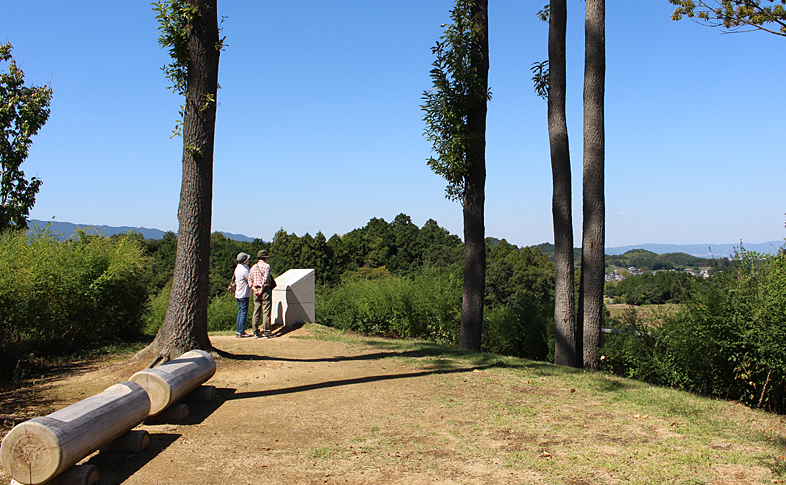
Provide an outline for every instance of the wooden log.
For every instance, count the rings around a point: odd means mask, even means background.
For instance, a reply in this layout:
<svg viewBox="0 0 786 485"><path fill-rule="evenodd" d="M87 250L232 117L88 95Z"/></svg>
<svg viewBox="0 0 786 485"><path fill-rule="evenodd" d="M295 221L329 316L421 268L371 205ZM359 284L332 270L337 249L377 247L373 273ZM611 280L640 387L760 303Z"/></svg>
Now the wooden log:
<svg viewBox="0 0 786 485"><path fill-rule="evenodd" d="M96 483L100 480L99 468L94 465L75 465L66 470L65 471L48 482L47 485L92 485ZM11 480L11 485L22 485L14 479Z"/></svg>
<svg viewBox="0 0 786 485"><path fill-rule="evenodd" d="M37 485L47 482L102 446L116 439L142 422L149 415L150 399L143 387L133 382L126 381L112 386L98 394L46 416L34 418L14 427L3 440L0 451L4 471L20 484Z"/></svg>
<svg viewBox="0 0 786 485"><path fill-rule="evenodd" d="M142 386L149 393L151 404L150 415L154 416L158 414L212 377L215 373L216 367L215 361L209 353L201 350L191 350L177 358L151 369L145 369L133 375L130 380Z"/></svg>
<svg viewBox="0 0 786 485"><path fill-rule="evenodd" d="M131 430L115 440L99 448L99 452L122 452L139 453L149 446L150 440L148 431L144 430Z"/></svg>

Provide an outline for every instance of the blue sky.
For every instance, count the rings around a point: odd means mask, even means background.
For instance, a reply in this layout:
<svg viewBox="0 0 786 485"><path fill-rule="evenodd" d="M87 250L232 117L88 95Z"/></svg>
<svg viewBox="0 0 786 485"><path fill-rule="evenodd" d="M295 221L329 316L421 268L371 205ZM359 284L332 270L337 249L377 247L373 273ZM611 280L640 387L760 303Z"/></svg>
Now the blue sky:
<svg viewBox="0 0 786 485"><path fill-rule="evenodd" d="M221 54L214 170L213 229L270 240L279 228L298 234L344 234L377 217L390 221L401 212L421 227L430 217L454 234L463 235L461 206L444 198L445 182L426 167L431 148L423 136L421 94L430 87L431 49L449 18L450 0L244 1L218 0L227 49ZM786 82L786 39L762 32L722 35L720 30L669 19L673 7L665 0L611 1L607 2L606 165L607 246L659 243L688 244L781 241L785 236L783 182L786 178L782 89ZM156 228L176 231L181 172L182 139L169 139L182 100L169 92L161 67L170 60L157 43L156 22L148 1L50 1L6 2L0 22L0 42L10 41L29 86L50 83L54 90L50 120L37 136L23 171L44 180L31 218L86 224ZM490 0L490 90L487 139L486 234L521 246L553 241L546 103L532 92L530 65L546 59L547 25L535 17L545 1ZM581 219L583 28L584 2L568 1L568 124L572 156L575 241L580 246Z"/></svg>

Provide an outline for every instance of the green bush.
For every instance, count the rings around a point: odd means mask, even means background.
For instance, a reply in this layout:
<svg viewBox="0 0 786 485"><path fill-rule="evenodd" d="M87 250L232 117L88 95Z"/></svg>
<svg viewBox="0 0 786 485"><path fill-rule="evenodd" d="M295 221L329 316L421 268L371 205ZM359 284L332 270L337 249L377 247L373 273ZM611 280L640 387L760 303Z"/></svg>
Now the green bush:
<svg viewBox="0 0 786 485"><path fill-rule="evenodd" d="M160 291L150 296L149 303L149 310L143 317L144 326L143 327L143 333L146 335L155 335L160 328L165 318L172 287L172 280L171 278Z"/></svg>
<svg viewBox="0 0 786 485"><path fill-rule="evenodd" d="M224 291L219 295L213 298L208 305L208 332L234 331L238 312L237 302L233 294ZM149 335L155 335L158 331L165 318L171 291L172 283L171 279L162 290L150 298L150 311L144 316L144 334ZM253 299L249 306L246 328L247 330L251 325L253 310Z"/></svg>
<svg viewBox="0 0 786 485"><path fill-rule="evenodd" d="M542 361L553 361L554 341L554 330L553 317L542 315L535 306L531 305L511 306L498 306L484 309L484 323L482 339L482 344L484 351Z"/></svg>
<svg viewBox="0 0 786 485"><path fill-rule="evenodd" d="M740 401L751 406L761 406L777 412L786 412L786 355L783 351L786 347L786 257L783 253L773 256L761 255L741 249L733 259L730 268L707 279L681 311L664 320L661 327L648 329L649 333L617 335L608 337L599 354L607 359L600 367L623 375L702 394Z"/></svg>
<svg viewBox="0 0 786 485"><path fill-rule="evenodd" d="M46 230L30 235L20 232L5 232L0 235L0 344L4 365L31 351L35 355L66 352L104 339L139 335L143 325L142 317L147 310L149 271L149 263L138 241L130 237L121 237L109 239L79 231L71 238L62 242Z"/></svg>
<svg viewBox="0 0 786 485"><path fill-rule="evenodd" d="M629 378L660 384L666 384L664 378L668 373L661 362L662 354L658 353L657 330L644 324L635 308L631 308L624 311L621 317L607 319L604 325L616 331L610 334L601 334L601 345L598 353L599 357L598 370Z"/></svg>
<svg viewBox="0 0 786 485"><path fill-rule="evenodd" d="M339 287L332 289L323 288L318 294L317 309L317 320L324 324L368 334L429 338L448 343L456 343L458 336L458 328L460 315L461 281L447 270L427 269L413 276L390 276L371 279L348 279Z"/></svg>
<svg viewBox="0 0 786 485"><path fill-rule="evenodd" d="M236 327L238 308L237 301L233 294L226 291L212 299L208 307L208 331L212 332L225 331L234 331ZM245 329L250 328L253 312L253 298L251 298L249 304L249 308Z"/></svg>

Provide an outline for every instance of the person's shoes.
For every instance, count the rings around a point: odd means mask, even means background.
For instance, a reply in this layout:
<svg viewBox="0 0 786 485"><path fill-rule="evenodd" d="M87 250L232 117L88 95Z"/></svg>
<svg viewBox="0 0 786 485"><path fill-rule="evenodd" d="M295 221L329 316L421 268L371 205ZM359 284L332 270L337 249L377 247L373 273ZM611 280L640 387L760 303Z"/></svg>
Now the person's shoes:
<svg viewBox="0 0 786 485"><path fill-rule="evenodd" d="M254 335L254 339L258 339L260 338L260 334L259 333L255 333Z"/></svg>
<svg viewBox="0 0 786 485"><path fill-rule="evenodd" d="M265 332L263 338L265 339L269 339L273 337L270 332Z"/></svg>
<svg viewBox="0 0 786 485"><path fill-rule="evenodd" d="M240 333L236 333L236 338L245 338L251 336L245 333L246 332L242 332Z"/></svg>

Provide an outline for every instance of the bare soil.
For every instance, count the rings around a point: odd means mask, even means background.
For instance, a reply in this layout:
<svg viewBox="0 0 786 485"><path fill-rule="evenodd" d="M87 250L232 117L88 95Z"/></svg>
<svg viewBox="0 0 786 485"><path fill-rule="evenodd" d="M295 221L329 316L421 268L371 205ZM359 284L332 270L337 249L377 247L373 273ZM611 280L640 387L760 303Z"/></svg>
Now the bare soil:
<svg viewBox="0 0 786 485"><path fill-rule="evenodd" d="M273 484L277 483L334 484L510 484L564 483L577 485L595 483L777 483L768 467L740 465L733 458L743 445L722 440L706 443L708 454L719 457L701 474L713 479L697 482L682 467L668 473L668 464L658 457L657 447L680 442L677 422L609 408L609 403L582 394L570 385L549 383L536 363L516 373L463 360L375 345L372 340L351 342L309 338L315 332L324 332L320 326L307 326L268 340L213 335L210 340L219 352L216 375L206 383L218 387L217 397L211 402L188 402L192 414L181 422L138 426L150 432L151 446L141 453L96 453L82 461L100 467L101 484ZM5 435L15 422L60 409L130 377L143 364L131 361L95 364L34 386L1 395ZM590 466L574 456L589 453L589 461L600 460L606 463ZM9 477L0 473L0 482L8 483ZM636 446L641 453L629 453Z"/></svg>

